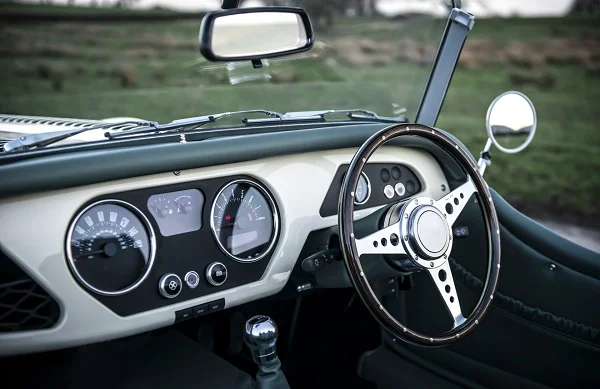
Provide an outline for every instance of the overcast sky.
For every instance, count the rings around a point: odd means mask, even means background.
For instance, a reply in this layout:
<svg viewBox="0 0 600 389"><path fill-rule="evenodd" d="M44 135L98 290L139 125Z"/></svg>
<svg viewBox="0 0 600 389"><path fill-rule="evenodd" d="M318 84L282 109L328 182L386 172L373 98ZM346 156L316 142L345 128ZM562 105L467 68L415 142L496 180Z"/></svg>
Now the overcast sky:
<svg viewBox="0 0 600 389"><path fill-rule="evenodd" d="M574 0L464 0L467 9L476 16L485 16L490 14L506 16L518 15L523 16L560 16L566 14ZM410 11L430 12L437 13L444 9L437 6L442 2L438 0L377 0L379 11L385 14L395 14ZM146 8L156 6L160 6L187 11L220 8L221 0L140 0L136 3L136 7ZM97 3L106 4L114 4L116 0L97 0ZM94 0L75 0L77 4L86 5ZM66 4L68 0L53 0L57 4ZM39 3L39 0L24 0L31 3ZM262 4L259 0L255 0L257 6Z"/></svg>

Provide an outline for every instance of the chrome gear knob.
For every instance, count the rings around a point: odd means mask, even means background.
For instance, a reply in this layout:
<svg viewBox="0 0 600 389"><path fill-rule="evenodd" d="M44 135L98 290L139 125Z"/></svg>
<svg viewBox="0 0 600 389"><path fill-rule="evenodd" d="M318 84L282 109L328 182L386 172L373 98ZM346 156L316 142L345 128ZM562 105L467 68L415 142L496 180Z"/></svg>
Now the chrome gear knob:
<svg viewBox="0 0 600 389"><path fill-rule="evenodd" d="M249 348L252 354L254 362L259 365L270 362L277 358L276 351L276 343L278 335L278 329L276 324L270 317L262 315L257 315L248 320L245 327L244 338L246 344Z"/></svg>

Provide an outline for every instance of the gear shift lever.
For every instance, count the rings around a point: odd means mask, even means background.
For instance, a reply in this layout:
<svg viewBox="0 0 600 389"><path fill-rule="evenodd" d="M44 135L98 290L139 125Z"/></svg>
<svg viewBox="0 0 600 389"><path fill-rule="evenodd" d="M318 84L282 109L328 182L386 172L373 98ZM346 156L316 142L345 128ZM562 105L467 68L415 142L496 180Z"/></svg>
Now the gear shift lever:
<svg viewBox="0 0 600 389"><path fill-rule="evenodd" d="M281 364L276 353L276 343L278 335L278 329L276 324L267 316L259 315L253 317L246 322L244 337L245 342L251 351L254 362L258 365L258 371L256 377L257 389L289 389L289 385L281 369Z"/></svg>

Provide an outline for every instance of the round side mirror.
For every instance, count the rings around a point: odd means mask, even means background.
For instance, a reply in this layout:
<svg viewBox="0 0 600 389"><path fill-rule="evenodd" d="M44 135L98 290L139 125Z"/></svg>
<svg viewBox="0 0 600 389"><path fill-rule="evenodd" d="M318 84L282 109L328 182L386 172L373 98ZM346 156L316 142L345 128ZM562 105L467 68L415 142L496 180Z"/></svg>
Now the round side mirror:
<svg viewBox="0 0 600 389"><path fill-rule="evenodd" d="M496 147L504 153L518 153L525 149L531 142L535 134L537 123L536 111L533 104L529 98L521 92L513 91L508 91L496 97L489 107L487 114L486 125L488 136Z"/></svg>

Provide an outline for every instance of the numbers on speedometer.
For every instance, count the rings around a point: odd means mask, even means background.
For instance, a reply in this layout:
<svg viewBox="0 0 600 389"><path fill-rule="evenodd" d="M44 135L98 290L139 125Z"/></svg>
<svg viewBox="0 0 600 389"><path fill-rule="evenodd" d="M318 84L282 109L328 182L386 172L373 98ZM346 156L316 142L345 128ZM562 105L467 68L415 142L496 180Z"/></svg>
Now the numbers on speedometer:
<svg viewBox="0 0 600 389"><path fill-rule="evenodd" d="M89 289L99 294L108 295L120 295L132 290L138 286L148 275L153 263L155 251L155 240L153 231L147 219L141 211L129 204L119 200L104 200L91 205L85 209L77 216L68 233L67 242L67 252L68 262L76 278Z"/></svg>
<svg viewBox="0 0 600 389"><path fill-rule="evenodd" d="M276 240L278 229L278 218L274 202L268 192L257 183L249 180L241 179L228 184L218 192L212 206L211 217L211 228L217 242L222 251L232 259L242 262L253 262L264 258L272 248Z"/></svg>

